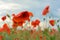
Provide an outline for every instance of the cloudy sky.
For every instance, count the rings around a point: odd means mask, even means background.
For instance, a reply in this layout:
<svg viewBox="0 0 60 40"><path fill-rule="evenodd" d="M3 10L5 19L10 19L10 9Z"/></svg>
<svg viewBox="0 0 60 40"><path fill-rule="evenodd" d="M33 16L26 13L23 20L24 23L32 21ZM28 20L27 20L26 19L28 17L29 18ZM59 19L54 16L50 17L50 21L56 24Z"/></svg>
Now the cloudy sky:
<svg viewBox="0 0 60 40"><path fill-rule="evenodd" d="M49 15L56 18L60 18L60 0L0 0L0 17L4 15L6 15L6 13L13 14L11 13L15 13L15 14L21 11L27 10L33 12L34 16L33 19L40 18L41 20L42 16L42 10L43 10L45 6L49 5L50 7L50 14L49 12L48 17Z"/></svg>
<svg viewBox="0 0 60 40"><path fill-rule="evenodd" d="M51 16L53 20L55 17L55 19L59 18L60 20L60 0L0 0L0 25L2 25L5 23L3 21L2 23L1 17L5 15L7 14L5 13L9 13L11 15L13 13L17 14L18 13L25 10L31 11L34 15L35 16L31 19L33 20L39 18L41 21L43 17L42 15L42 11L48 4L50 7L50 11L48 15L46 15L48 16L46 17ZM8 18L7 21L9 21ZM59 22L58 24L60 24ZM49 18L47 18L47 19L48 19ZM2 27L3 26L1 26L1 27ZM56 29L56 26L55 27Z"/></svg>

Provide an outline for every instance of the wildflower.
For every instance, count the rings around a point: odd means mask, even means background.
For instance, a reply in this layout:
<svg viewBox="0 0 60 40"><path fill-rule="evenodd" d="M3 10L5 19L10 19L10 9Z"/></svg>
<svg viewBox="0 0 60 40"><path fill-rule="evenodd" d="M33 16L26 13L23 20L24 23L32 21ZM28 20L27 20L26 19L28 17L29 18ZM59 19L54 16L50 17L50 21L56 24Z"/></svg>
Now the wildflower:
<svg viewBox="0 0 60 40"><path fill-rule="evenodd" d="M40 22L37 18L35 21L38 26Z"/></svg>
<svg viewBox="0 0 60 40"><path fill-rule="evenodd" d="M10 29L6 23L3 25L4 32L5 30L9 35L10 33Z"/></svg>
<svg viewBox="0 0 60 40"><path fill-rule="evenodd" d="M15 16L15 14L12 14L12 16Z"/></svg>
<svg viewBox="0 0 60 40"><path fill-rule="evenodd" d="M5 30L2 28L0 28L0 32L3 32Z"/></svg>
<svg viewBox="0 0 60 40"><path fill-rule="evenodd" d="M33 23L31 23L33 27L37 27L35 26L39 25L40 21L38 19L34 21L31 22Z"/></svg>
<svg viewBox="0 0 60 40"><path fill-rule="evenodd" d="M42 34L41 36L40 34L40 40L44 39L43 38Z"/></svg>
<svg viewBox="0 0 60 40"><path fill-rule="evenodd" d="M22 11L24 12L21 12L15 16L13 17L13 21L18 22L29 20L28 21L31 19L29 17L33 15L32 13L27 11Z"/></svg>
<svg viewBox="0 0 60 40"><path fill-rule="evenodd" d="M18 26L22 26L24 25L22 24L26 22L22 21L18 23Z"/></svg>
<svg viewBox="0 0 60 40"><path fill-rule="evenodd" d="M6 16L3 16L2 19L4 22L6 18Z"/></svg>
<svg viewBox="0 0 60 40"><path fill-rule="evenodd" d="M49 6L46 6L42 13L43 16L47 15L47 14L49 11Z"/></svg>
<svg viewBox="0 0 60 40"><path fill-rule="evenodd" d="M25 21L28 21L26 20L30 21L30 16L34 16L33 15L32 13L27 11L22 11L24 12L21 12L13 17L12 21L13 19L13 23L14 22L18 24L18 26L22 26L24 22L25 24Z"/></svg>
<svg viewBox="0 0 60 40"><path fill-rule="evenodd" d="M0 35L0 40L4 39L2 38L4 37Z"/></svg>
<svg viewBox="0 0 60 40"><path fill-rule="evenodd" d="M52 26L56 25L55 24L55 20L50 20L49 22L51 25Z"/></svg>
<svg viewBox="0 0 60 40"><path fill-rule="evenodd" d="M12 26L14 29L18 26L17 23L14 22L12 25Z"/></svg>

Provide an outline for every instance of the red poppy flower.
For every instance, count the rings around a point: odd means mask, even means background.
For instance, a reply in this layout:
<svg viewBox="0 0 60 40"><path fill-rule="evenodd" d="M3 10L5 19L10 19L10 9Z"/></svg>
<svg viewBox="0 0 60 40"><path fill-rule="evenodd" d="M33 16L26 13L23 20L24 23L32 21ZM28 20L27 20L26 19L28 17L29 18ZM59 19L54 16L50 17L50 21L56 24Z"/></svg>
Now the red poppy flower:
<svg viewBox="0 0 60 40"><path fill-rule="evenodd" d="M26 23L22 21L18 23L18 26L22 26L24 24L22 23Z"/></svg>
<svg viewBox="0 0 60 40"><path fill-rule="evenodd" d="M13 23L12 26L14 29L17 28L18 24L17 26L17 23Z"/></svg>
<svg viewBox="0 0 60 40"><path fill-rule="evenodd" d="M15 28L19 27L17 26L23 27L23 23L25 22L22 21L18 23L13 23L12 27Z"/></svg>
<svg viewBox="0 0 60 40"><path fill-rule="evenodd" d="M29 21L30 20L30 16L34 16L33 15L32 13L27 11L22 11L24 12L21 12L13 17L13 22L17 23L19 25L17 26L22 26L23 24L23 22L24 24L27 19Z"/></svg>
<svg viewBox="0 0 60 40"><path fill-rule="evenodd" d="M55 20L51 20L48 22L52 25L50 26L54 26L55 22Z"/></svg>
<svg viewBox="0 0 60 40"><path fill-rule="evenodd" d="M6 16L3 16L2 18L3 22L6 18Z"/></svg>
<svg viewBox="0 0 60 40"><path fill-rule="evenodd" d="M15 16L15 14L12 14L12 16Z"/></svg>
<svg viewBox="0 0 60 40"><path fill-rule="evenodd" d="M32 16L33 18L33 16L32 12L29 12L29 16Z"/></svg>
<svg viewBox="0 0 60 40"><path fill-rule="evenodd" d="M44 39L43 38L42 34L41 36L40 34L40 40Z"/></svg>
<svg viewBox="0 0 60 40"><path fill-rule="evenodd" d="M32 21L32 23L31 23L33 27L37 27L35 26L39 25L40 21L38 20L34 20L36 21Z"/></svg>
<svg viewBox="0 0 60 40"><path fill-rule="evenodd" d="M40 22L37 18L35 21L38 26Z"/></svg>
<svg viewBox="0 0 60 40"><path fill-rule="evenodd" d="M3 29L9 34L10 34L10 29L6 23L3 25Z"/></svg>
<svg viewBox="0 0 60 40"><path fill-rule="evenodd" d="M5 30L2 28L0 28L0 32L3 32Z"/></svg>
<svg viewBox="0 0 60 40"><path fill-rule="evenodd" d="M44 16L49 12L49 6L46 6L42 13L43 17Z"/></svg>
<svg viewBox="0 0 60 40"><path fill-rule="evenodd" d="M19 17L15 16L13 18L13 22L20 23L18 22L25 21Z"/></svg>
<svg viewBox="0 0 60 40"><path fill-rule="evenodd" d="M4 39L2 38L4 37L0 35L0 40Z"/></svg>
<svg viewBox="0 0 60 40"><path fill-rule="evenodd" d="M18 22L29 20L30 20L30 16L34 16L33 15L32 13L27 11L22 11L24 12L21 12L15 16L13 17L13 21Z"/></svg>

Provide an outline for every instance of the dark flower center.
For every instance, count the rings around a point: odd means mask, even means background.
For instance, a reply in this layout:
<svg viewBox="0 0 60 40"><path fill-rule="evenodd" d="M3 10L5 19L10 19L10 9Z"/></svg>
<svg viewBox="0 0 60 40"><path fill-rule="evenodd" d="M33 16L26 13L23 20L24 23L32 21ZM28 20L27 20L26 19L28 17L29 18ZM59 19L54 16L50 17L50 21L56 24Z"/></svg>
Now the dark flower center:
<svg viewBox="0 0 60 40"><path fill-rule="evenodd" d="M23 12L21 16L22 18L25 17L23 18L28 17L29 17L29 15L27 11L25 12Z"/></svg>

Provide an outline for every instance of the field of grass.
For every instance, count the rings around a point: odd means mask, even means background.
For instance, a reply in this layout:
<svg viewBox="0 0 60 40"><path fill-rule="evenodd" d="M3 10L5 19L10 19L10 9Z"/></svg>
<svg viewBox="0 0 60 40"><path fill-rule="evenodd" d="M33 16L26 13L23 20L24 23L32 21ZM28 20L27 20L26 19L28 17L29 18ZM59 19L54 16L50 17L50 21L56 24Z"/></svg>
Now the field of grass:
<svg viewBox="0 0 60 40"><path fill-rule="evenodd" d="M8 34L5 32L0 33L1 37L0 35L0 40L60 40L60 32L54 30L48 31L46 28L45 30L45 31L38 30L40 31L32 30L18 30L14 31L16 30L11 29L11 33L9 34Z"/></svg>

